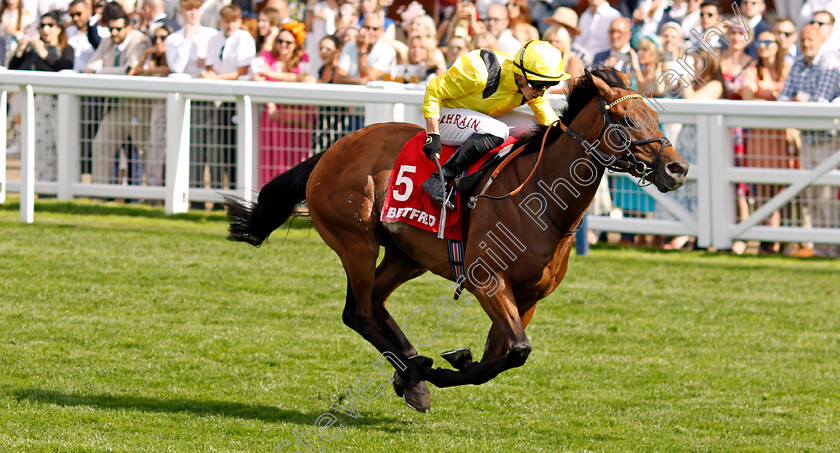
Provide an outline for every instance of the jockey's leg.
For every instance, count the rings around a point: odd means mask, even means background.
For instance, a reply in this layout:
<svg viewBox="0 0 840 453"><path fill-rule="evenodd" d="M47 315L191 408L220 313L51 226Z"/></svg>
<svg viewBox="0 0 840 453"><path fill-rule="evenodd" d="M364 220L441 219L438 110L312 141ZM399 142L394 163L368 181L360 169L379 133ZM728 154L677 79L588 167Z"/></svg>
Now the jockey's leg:
<svg viewBox="0 0 840 453"><path fill-rule="evenodd" d="M481 158L485 154L503 143L505 139L488 134L480 134L476 133L465 142L459 148L442 166L443 176L444 182L441 182L440 175L436 172L431 175L422 185L422 186L436 202L442 203L445 196L445 188L455 177L466 169L474 162Z"/></svg>
<svg viewBox="0 0 840 453"><path fill-rule="evenodd" d="M460 145L458 150L442 165L443 175L446 183L441 183L440 176L436 171L423 183L423 187L435 201L442 203L445 196L445 187L460 173L485 154L503 143L508 135L509 126L503 122L490 116L467 109L442 109L441 113L440 130L442 143L451 146Z"/></svg>
<svg viewBox="0 0 840 453"><path fill-rule="evenodd" d="M535 117L530 113L514 110L495 118L500 121L501 121L507 125L509 130L509 135L517 138L533 130L537 125Z"/></svg>

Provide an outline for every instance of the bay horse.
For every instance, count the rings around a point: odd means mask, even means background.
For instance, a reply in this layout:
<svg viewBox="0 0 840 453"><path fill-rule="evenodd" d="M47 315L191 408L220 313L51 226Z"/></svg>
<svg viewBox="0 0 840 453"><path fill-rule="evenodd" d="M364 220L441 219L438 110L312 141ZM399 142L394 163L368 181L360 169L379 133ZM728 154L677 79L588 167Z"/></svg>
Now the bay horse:
<svg viewBox="0 0 840 453"><path fill-rule="evenodd" d="M531 349L525 330L539 301L551 294L565 276L575 228L591 202L605 170L625 171L665 192L679 188L684 182L689 166L658 129L658 115L628 85L625 77L611 68L596 68L573 81L561 122L553 127L543 126L518 141L528 148L501 170L487 192L501 199L480 198L465 220L464 263L486 263L464 283L492 321L482 360L475 362L464 349L445 356L455 369L432 368L432 359L420 355L385 308L386 299L398 286L428 271L455 282L455 276L450 265L446 241L437 239L435 234L400 223L380 223L380 215L394 164L404 144L422 129L407 123L375 124L345 136L326 151L277 176L262 188L254 205L230 196L226 201L230 225L228 239L258 246L290 216L295 206L306 200L313 224L324 241L338 254L347 276L346 302L342 317L344 323L364 337L383 355L395 357L394 389L413 408L424 413L431 408L430 392L425 380L439 387L484 383L506 370L524 365ZM482 239L501 222L519 243L515 266L501 263ZM384 257L377 267L380 246L384 247ZM477 186L482 188L490 176L485 174Z"/></svg>

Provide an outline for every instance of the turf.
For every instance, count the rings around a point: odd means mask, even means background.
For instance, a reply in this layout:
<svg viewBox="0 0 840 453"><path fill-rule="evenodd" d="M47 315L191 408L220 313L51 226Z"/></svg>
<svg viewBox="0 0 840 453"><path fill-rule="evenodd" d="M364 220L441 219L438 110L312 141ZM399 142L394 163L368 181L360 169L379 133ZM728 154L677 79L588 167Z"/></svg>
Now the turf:
<svg viewBox="0 0 840 453"><path fill-rule="evenodd" d="M506 372L485 385L432 390L432 413L414 413L385 385L367 401L354 390L357 378L375 375L376 350L340 322L346 281L338 260L303 219L276 234L260 249L224 240L225 225L221 214L163 218L161 210L80 202L39 202L34 225L19 224L13 202L0 208L0 452L235 452L309 451L300 444L275 448L306 434L312 447L326 451L394 452L723 451L835 451L840 443L840 335L838 261L673 253L613 247L595 248L588 258L572 257L568 276L559 289L541 303L527 332L534 348L525 367ZM429 345L418 347L428 357L458 346L480 351L490 322L478 305L472 304ZM412 310L430 307L439 296L449 295L449 283L427 274L399 289L388 307L401 324ZM316 435L316 419L324 413L333 413L338 423L322 432L328 442ZM420 316L414 334L428 337L434 330L433 316Z"/></svg>

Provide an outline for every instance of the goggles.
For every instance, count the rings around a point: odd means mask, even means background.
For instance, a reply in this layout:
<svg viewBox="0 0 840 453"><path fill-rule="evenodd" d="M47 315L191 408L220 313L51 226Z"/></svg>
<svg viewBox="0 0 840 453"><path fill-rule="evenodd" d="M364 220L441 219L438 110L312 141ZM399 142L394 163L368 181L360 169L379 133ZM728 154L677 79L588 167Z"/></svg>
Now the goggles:
<svg viewBox="0 0 840 453"><path fill-rule="evenodd" d="M543 91L557 85L560 82L554 81L540 81L528 80L528 85L533 89L537 91Z"/></svg>

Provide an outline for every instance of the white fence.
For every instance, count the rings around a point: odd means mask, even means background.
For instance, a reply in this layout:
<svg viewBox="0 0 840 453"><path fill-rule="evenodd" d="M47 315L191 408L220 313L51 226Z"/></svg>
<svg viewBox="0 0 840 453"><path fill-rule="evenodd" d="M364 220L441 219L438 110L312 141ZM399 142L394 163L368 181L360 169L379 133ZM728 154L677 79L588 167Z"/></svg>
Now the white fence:
<svg viewBox="0 0 840 453"><path fill-rule="evenodd" d="M264 82L224 82L176 77L152 78L18 71L0 71L0 202L5 201L5 191L21 193L21 222L34 221L34 194L52 194L61 199L85 197L164 200L166 213L186 212L191 201L221 201L221 194L232 193L251 199L267 164L256 149L261 145L261 103L314 109L309 116L321 118L326 108L339 108L365 124L387 121L406 121L421 124L422 89L385 82L380 87ZM661 122L678 149L692 163L685 188L665 195L649 187L639 189L623 175L609 175L609 191L605 193L607 211L589 218L590 229L634 233L696 236L699 245L729 248L734 240L840 243L839 171L832 171L840 161L840 152L834 129L840 129L840 105L828 105L734 101L700 101L658 100ZM164 178L158 186L145 179L134 186L109 179L84 181L93 157L87 155L93 138L85 129L85 111L91 98L104 99L112 104L136 102L157 105L166 131L155 131L154 121L147 126L162 139ZM195 168L203 168L189 148L199 145L195 136L197 104L207 111L223 110L229 102L231 145L229 171L210 184L196 179ZM55 178L35 179L35 145L42 131L36 130L36 94L57 95L54 124L57 151ZM803 166L795 152L781 157L777 149L785 145L784 130L790 128L820 131L820 146L824 148L819 165ZM6 170L13 158L6 155L6 106L13 92L21 105L18 131L19 177ZM733 128L744 128L748 153L733 146ZM816 203L823 208L822 223L810 221L809 207ZM817 200L806 189L819 188L830 195ZM803 133L802 140L813 149L813 134ZM563 98L553 99L555 107L563 106ZM775 216L774 226L761 225ZM626 214L616 219L616 211Z"/></svg>

